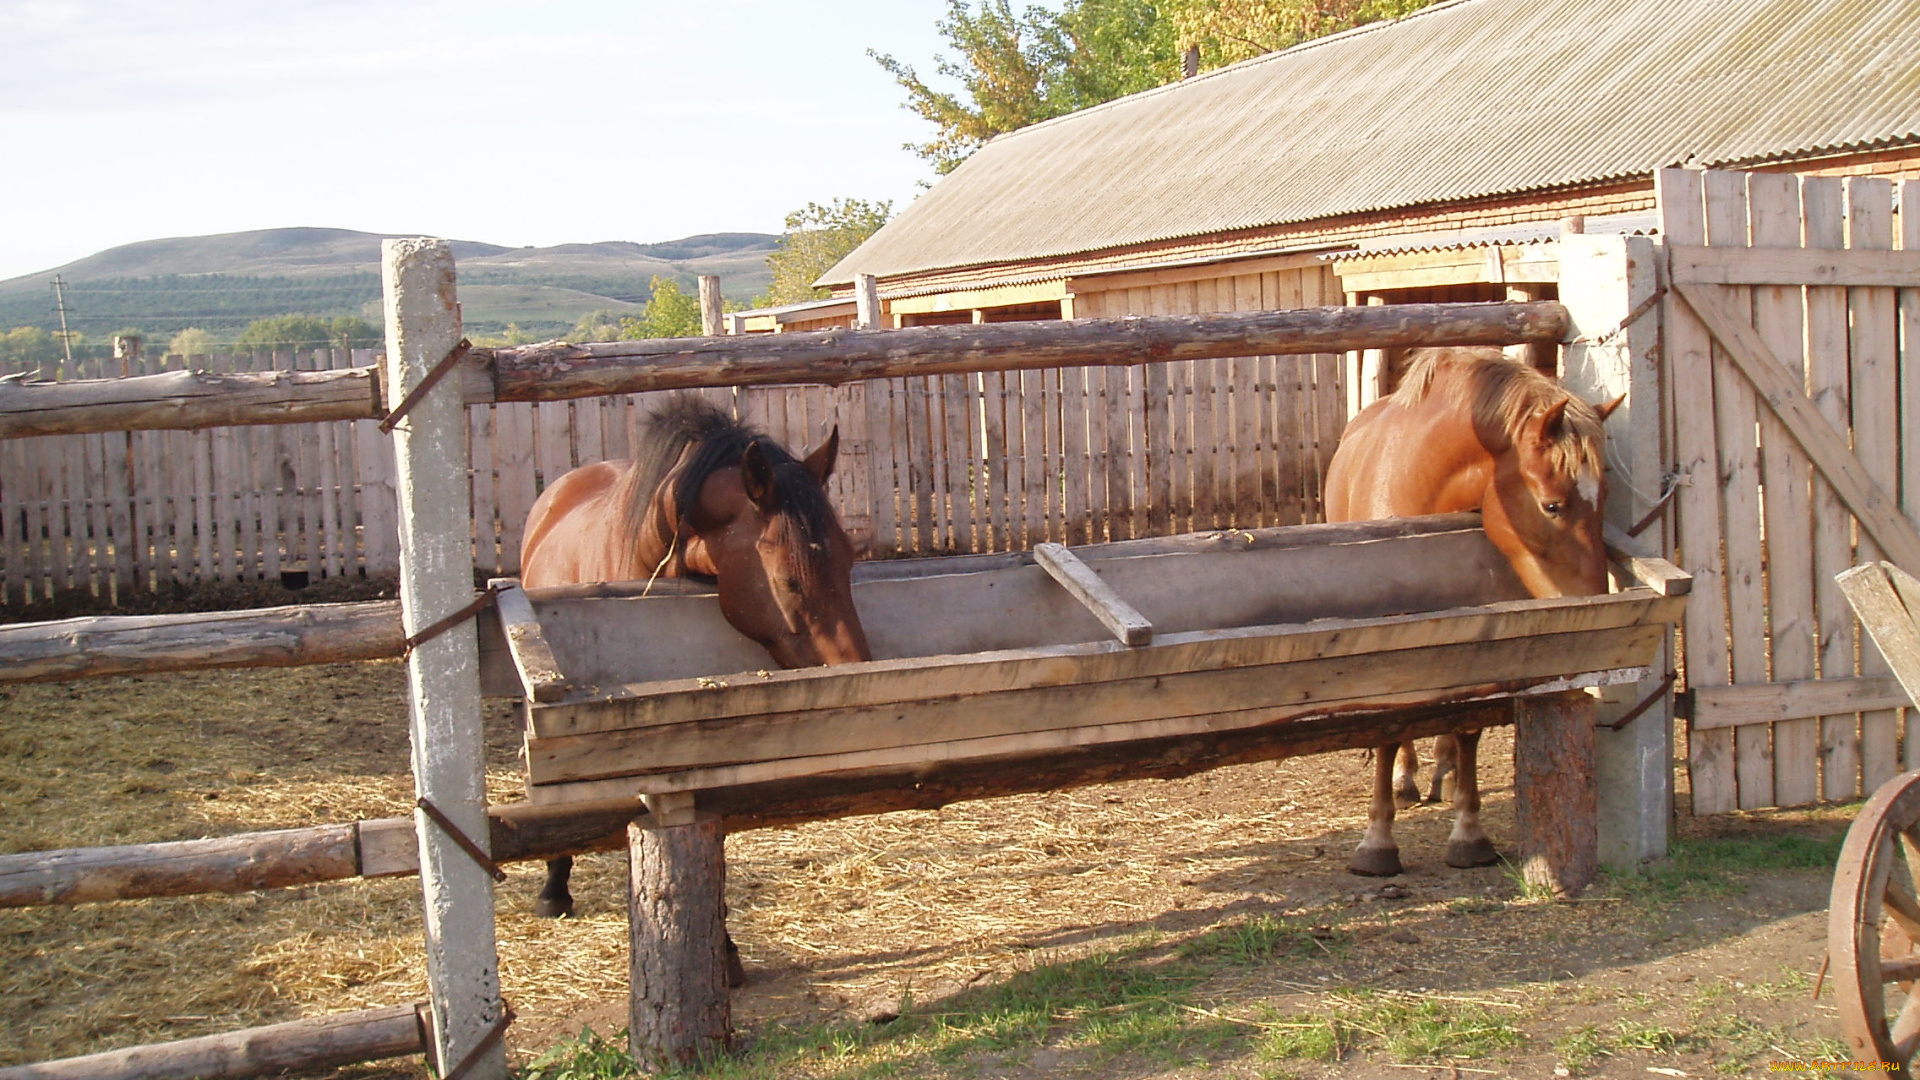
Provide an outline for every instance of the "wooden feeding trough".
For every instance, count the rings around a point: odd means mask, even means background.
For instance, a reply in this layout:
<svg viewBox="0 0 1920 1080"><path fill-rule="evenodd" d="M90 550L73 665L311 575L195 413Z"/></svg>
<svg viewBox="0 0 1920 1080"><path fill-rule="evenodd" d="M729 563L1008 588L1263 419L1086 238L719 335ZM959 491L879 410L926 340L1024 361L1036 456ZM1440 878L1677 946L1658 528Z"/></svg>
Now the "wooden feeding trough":
<svg viewBox="0 0 1920 1080"><path fill-rule="evenodd" d="M720 814L739 822L743 805L772 820L795 821L1117 779L1182 775L1220 765L1388 742L1518 720L1532 765L1516 760L1521 856L1551 863L1554 884L1579 890L1596 866L1592 710L1580 688L1643 680L1683 607L1686 577L1660 560L1626 560L1647 577L1606 596L1531 600L1472 515L1223 532L1011 554L862 563L855 568L854 597L876 660L784 671L722 621L715 596L698 588L645 591L637 584L502 593L499 608L526 712L527 793L533 803L566 804L643 797L652 815L633 827L634 994L630 1011L636 1051L686 1061L725 1037L727 1012L720 956Z"/></svg>
<svg viewBox="0 0 1920 1080"><path fill-rule="evenodd" d="M640 595L630 586L509 593L501 610L527 706L528 794L538 804L708 791L801 777L917 768L943 762L1012 758L1070 748L1281 726L1299 735L1300 752L1377 743L1367 716L1642 679L1685 600L1640 584L1599 597L1531 600L1470 514L1427 519L1222 532L1005 555L891 561L858 565L853 590L876 660L827 668L780 670L723 622L712 594Z"/></svg>

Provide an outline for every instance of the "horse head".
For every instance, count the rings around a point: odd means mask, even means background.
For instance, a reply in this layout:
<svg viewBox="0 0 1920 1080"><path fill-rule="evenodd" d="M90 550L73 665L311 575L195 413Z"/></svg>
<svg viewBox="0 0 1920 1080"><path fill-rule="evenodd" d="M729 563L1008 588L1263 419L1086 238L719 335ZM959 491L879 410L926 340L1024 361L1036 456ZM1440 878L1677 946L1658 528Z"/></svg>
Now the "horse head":
<svg viewBox="0 0 1920 1080"><path fill-rule="evenodd" d="M1484 527L1490 539L1505 554L1526 587L1536 597L1591 595L1607 592L1603 521L1606 493L1604 470L1604 421L1625 397L1598 408L1568 394L1533 411L1516 426L1507 452L1497 454L1493 480L1482 506Z"/></svg>
<svg viewBox="0 0 1920 1080"><path fill-rule="evenodd" d="M850 579L855 550L826 498L823 486L837 458L837 426L824 442L798 463L756 440L746 444L735 472L738 487L722 486L720 501L730 501L725 528L702 536L717 577L722 613L737 630L766 647L776 662L787 668L844 663L871 659L871 653L853 601Z"/></svg>

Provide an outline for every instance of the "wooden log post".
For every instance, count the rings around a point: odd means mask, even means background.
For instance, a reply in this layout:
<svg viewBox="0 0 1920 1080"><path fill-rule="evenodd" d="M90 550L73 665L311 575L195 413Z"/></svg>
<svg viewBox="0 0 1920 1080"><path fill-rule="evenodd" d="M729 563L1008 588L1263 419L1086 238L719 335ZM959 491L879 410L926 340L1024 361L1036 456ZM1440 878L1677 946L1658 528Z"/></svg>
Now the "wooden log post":
<svg viewBox="0 0 1920 1080"><path fill-rule="evenodd" d="M0 1069L0 1080L194 1080L198 1078L236 1078L277 1075L290 1070L314 1070L417 1053L424 1051L416 1005L399 1005L317 1017L173 1042L144 1045L95 1054Z"/></svg>
<svg viewBox="0 0 1920 1080"><path fill-rule="evenodd" d="M1595 759L1594 699L1582 690L1515 698L1514 705L1514 758L1517 826L1522 875L1529 885L1550 889L1556 898L1575 898L1592 880L1598 867Z"/></svg>
<svg viewBox="0 0 1920 1080"><path fill-rule="evenodd" d="M1563 380L1568 389L1594 403L1627 396L1608 420L1609 460L1607 522L1624 531L1656 509L1665 470L1659 334L1657 255L1650 237L1566 233L1560 239L1561 294L1571 320ZM1602 723L1613 723L1651 696L1662 698L1623 728L1600 730L1596 754L1600 859L1611 868L1628 869L1667 855L1673 794L1671 697L1662 693L1663 678L1673 670L1672 636L1670 632L1651 679L1635 685L1605 688L1596 711ZM1641 548L1672 558L1671 513L1645 536Z"/></svg>
<svg viewBox="0 0 1920 1080"><path fill-rule="evenodd" d="M878 291L877 276L870 274L860 273L855 275L856 329L870 330L883 328L882 320L882 307Z"/></svg>
<svg viewBox="0 0 1920 1080"><path fill-rule="evenodd" d="M702 322L702 334L706 336L717 336L723 334L723 300L720 283L720 278L716 275L699 275L697 279Z"/></svg>
<svg viewBox="0 0 1920 1080"><path fill-rule="evenodd" d="M488 1038L505 1013L499 990L491 877L424 808L415 812L420 857L427 961L439 1074L445 1077L485 1043L466 1080L503 1080L508 1074L503 1040ZM472 535L467 469L467 412L455 380L444 380L423 396L393 429L400 507L402 617L411 636L466 607L472 600ZM488 842L477 633L472 619L414 647L409 657L410 732L416 792L483 849ZM460 328L451 245L442 239L383 240L388 407L397 406L459 342Z"/></svg>
<svg viewBox="0 0 1920 1080"><path fill-rule="evenodd" d="M724 833L719 815L693 811L689 798L672 807L655 805L654 813L629 825L630 879L630 1044L636 1060L646 1068L688 1066L726 1051L731 1031L724 917Z"/></svg>

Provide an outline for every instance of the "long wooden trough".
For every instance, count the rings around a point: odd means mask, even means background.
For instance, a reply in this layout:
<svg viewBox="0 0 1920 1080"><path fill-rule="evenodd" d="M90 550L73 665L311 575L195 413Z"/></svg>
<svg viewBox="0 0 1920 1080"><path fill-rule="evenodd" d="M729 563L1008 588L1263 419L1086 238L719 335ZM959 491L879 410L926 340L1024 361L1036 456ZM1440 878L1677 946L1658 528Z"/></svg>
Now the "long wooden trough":
<svg viewBox="0 0 1920 1080"><path fill-rule="evenodd" d="M725 624L711 595L638 595L631 586L508 593L500 611L527 707L526 754L530 800L548 804L722 790L805 777L860 777L963 762L1014 761L1071 750L1178 737L1208 739L1261 728L1273 756L1373 743L1379 737L1357 719L1644 679L1685 598L1633 582L1609 596L1531 600L1471 516L1213 533L1011 555L892 561L859 566L854 593L876 660L830 668L781 670Z"/></svg>

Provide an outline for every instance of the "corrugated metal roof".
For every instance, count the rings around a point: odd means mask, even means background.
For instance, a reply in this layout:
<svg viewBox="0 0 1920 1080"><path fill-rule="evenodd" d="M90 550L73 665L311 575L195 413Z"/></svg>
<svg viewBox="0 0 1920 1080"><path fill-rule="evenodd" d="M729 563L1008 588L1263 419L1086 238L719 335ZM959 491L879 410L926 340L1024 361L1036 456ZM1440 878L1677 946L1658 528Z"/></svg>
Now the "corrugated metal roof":
<svg viewBox="0 0 1920 1080"><path fill-rule="evenodd" d="M1920 0L1450 0L1396 22L1367 26L999 136L820 279L844 284L858 271L883 275L1027 260L1418 205L1639 177L1673 164L1728 165L1920 142Z"/></svg>
<svg viewBox="0 0 1920 1080"><path fill-rule="evenodd" d="M1538 244L1556 241L1561 233L1560 221L1553 220L1474 228L1461 231L1409 233L1363 239L1333 258L1356 258L1382 255ZM1589 234L1651 234L1657 231L1657 215L1651 211L1585 217L1584 231Z"/></svg>

